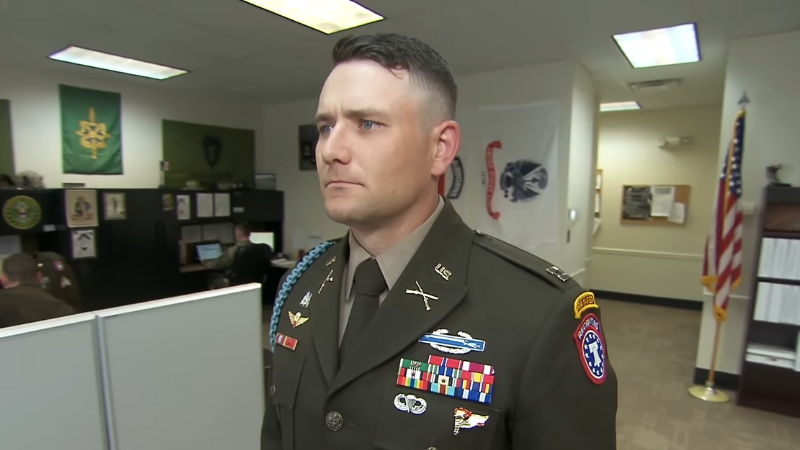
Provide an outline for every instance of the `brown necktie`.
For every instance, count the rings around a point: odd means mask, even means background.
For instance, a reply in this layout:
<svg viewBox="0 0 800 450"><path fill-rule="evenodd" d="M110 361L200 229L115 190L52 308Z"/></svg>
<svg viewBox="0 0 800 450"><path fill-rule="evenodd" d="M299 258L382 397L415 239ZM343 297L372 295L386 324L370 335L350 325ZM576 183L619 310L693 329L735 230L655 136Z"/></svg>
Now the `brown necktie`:
<svg viewBox="0 0 800 450"><path fill-rule="evenodd" d="M340 348L340 366L353 357L358 342L363 332L378 310L380 294L386 289L387 285L376 259L372 258L361 262L356 269L354 277L353 290L356 293Z"/></svg>

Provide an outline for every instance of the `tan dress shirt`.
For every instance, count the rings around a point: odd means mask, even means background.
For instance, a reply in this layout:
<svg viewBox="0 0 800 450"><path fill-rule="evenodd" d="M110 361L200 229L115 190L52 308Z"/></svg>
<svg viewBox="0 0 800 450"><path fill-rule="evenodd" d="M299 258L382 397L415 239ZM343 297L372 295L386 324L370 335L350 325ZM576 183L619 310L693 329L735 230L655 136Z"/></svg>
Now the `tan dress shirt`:
<svg viewBox="0 0 800 450"><path fill-rule="evenodd" d="M353 234L349 232L349 257L347 265L344 270L346 277L342 286L340 309L339 343L341 343L348 321L355 295L351 290L356 268L362 262L374 256L377 261L388 287L378 298L381 304L396 282L430 230L444 206L444 201L440 195L437 207L431 216L418 227L391 247L379 255L375 256L370 254L358 243Z"/></svg>

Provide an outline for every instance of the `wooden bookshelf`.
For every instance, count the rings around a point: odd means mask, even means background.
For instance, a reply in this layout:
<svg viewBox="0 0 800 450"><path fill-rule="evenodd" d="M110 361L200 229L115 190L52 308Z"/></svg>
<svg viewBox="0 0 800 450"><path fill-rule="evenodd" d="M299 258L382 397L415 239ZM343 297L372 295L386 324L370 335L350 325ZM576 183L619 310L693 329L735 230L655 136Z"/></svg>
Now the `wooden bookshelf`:
<svg viewBox="0 0 800 450"><path fill-rule="evenodd" d="M800 188L784 187L767 187L764 191L759 223L758 237L755 252L756 258L752 273L751 299L749 311L745 347L741 363L741 372L737 401L738 405L796 417L800 417L800 371L794 369L800 368L797 364L791 368L748 360L748 349L752 344L793 350L798 354L798 335L800 331L800 319L785 319L782 315L780 321L774 321L775 317L765 319L762 308L756 318L759 289L772 289L776 286L791 286L795 288L800 284L800 280L773 274L761 274L762 248L766 239L777 239L800 240ZM790 298L794 301L800 305L800 298ZM762 299L767 294L762 291Z"/></svg>

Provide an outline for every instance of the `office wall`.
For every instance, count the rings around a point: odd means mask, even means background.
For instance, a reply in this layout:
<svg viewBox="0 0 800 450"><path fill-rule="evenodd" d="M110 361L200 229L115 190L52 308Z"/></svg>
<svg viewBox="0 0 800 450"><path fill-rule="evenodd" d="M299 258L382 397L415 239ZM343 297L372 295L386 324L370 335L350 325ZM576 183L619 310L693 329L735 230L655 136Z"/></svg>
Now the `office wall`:
<svg viewBox="0 0 800 450"><path fill-rule="evenodd" d="M162 157L162 119L166 119L256 130L256 155L261 145L262 105L219 98L196 96L161 88L155 88L59 73L38 71L4 64L0 74L0 98L10 99L13 145L16 171L33 170L44 176L47 187L60 187L62 182L82 182L93 188L156 188L160 183L159 161ZM60 113L58 90L59 83L121 93L123 166L124 175L78 175L62 174Z"/></svg>
<svg viewBox="0 0 800 450"><path fill-rule="evenodd" d="M569 170L567 208L576 210L578 217L576 222L567 222L569 234L566 246L567 267L572 274L581 284L586 285L588 270L591 259L591 232L593 227L594 195L594 177L597 155L597 151L595 127L598 108L598 103L595 95L593 82L587 71L581 65L576 65L572 94L569 152Z"/></svg>
<svg viewBox="0 0 800 450"><path fill-rule="evenodd" d="M598 168L603 170L600 213L601 225L593 240L590 285L592 289L659 297L702 301L700 281L705 240L712 217L711 205L715 196L721 109L716 106L649 111L611 112L599 115ZM622 188L629 184L684 184L692 186L686 222L684 226L621 224ZM660 149L658 140L666 136L690 136L695 141L689 145L667 149Z"/></svg>
<svg viewBox="0 0 800 450"><path fill-rule="evenodd" d="M582 160L573 170L577 173L589 171L587 158L591 157L593 129L594 91L587 73L574 62L566 61L556 63L483 73L458 78L459 94L459 110L479 106L520 104L541 101L558 101L560 110L559 131L559 168L555 177L550 181L559 183L560 195L559 204L565 213L559 216L559 229L565 229L567 199L571 192L577 205L581 196L589 197L589 192L581 193L586 187L579 182L574 186L570 184L570 141L576 139L577 157ZM284 247L291 252L296 248L292 243L294 230L320 232L325 239L342 235L347 227L331 222L326 216L316 174L312 171L301 172L299 168L297 127L301 124L312 123L317 104L316 98L302 101L266 106L264 112L265 156L257 171L276 173L278 188L286 192L285 228ZM559 265L566 271L580 276L585 269L586 247L580 237L573 241L576 250L567 252L566 235L558 247L541 256ZM485 214L484 197L461 199L457 208L467 224L474 226L476 214ZM589 221L579 223L574 233L586 235ZM579 124L573 136L571 129L573 118ZM573 89L579 99L573 102ZM467 184L480 181L467 179ZM590 205L578 205L588 210ZM573 109L579 110L573 117ZM588 212L581 216L588 217Z"/></svg>
<svg viewBox="0 0 800 450"><path fill-rule="evenodd" d="M800 32L788 33L734 41L730 44L726 76L717 164L723 160L732 131L734 118L739 109L738 104L742 94L746 92L751 102L748 107L745 131L743 166L743 201L759 204L763 187L766 183L765 166L782 162L784 166L780 173L782 180L796 186L800 184L800 129L797 125L800 110ZM743 269L744 278L741 286L735 291L729 307L728 318L723 327L718 369L725 372L738 374L746 329L751 281L755 258L753 250L757 228L757 217L745 215L744 228ZM710 308L710 296L704 296L704 307L696 367L709 368L715 327Z"/></svg>

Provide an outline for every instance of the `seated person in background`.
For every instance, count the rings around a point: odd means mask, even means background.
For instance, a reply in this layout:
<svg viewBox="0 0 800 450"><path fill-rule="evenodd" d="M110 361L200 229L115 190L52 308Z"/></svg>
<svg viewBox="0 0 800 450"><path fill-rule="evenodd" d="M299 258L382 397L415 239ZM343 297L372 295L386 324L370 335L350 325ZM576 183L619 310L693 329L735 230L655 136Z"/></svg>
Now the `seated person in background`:
<svg viewBox="0 0 800 450"><path fill-rule="evenodd" d="M41 286L41 275L37 268L37 264L32 256L22 253L17 253L5 259L2 264L3 274L0 276L4 289L0 290L0 327L12 326L69 315L74 313L73 307L47 293Z"/></svg>
<svg viewBox="0 0 800 450"><path fill-rule="evenodd" d="M249 225L245 223L236 224L234 230L235 240L235 244L227 249L216 259L202 261L202 264L207 268L214 270L219 270L223 271L228 269L233 265L237 252L241 251L246 246L251 244L250 239L249 241L251 231Z"/></svg>

